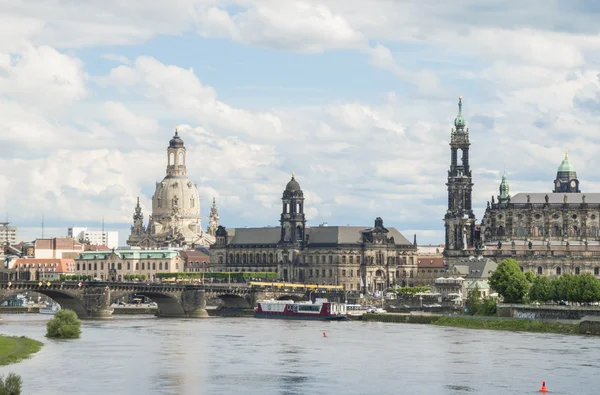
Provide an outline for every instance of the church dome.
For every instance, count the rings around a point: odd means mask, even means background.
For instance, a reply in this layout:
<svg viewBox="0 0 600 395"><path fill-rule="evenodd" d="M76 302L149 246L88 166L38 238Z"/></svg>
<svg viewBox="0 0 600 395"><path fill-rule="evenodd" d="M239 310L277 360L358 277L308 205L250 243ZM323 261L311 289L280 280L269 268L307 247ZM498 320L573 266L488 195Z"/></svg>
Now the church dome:
<svg viewBox="0 0 600 395"><path fill-rule="evenodd" d="M298 182L296 181L294 172L293 174L292 172L292 177L290 181L287 183L286 188L285 190L290 192L297 191L301 191L301 188Z"/></svg>
<svg viewBox="0 0 600 395"><path fill-rule="evenodd" d="M197 186L186 177L165 177L162 181L156 184L156 189L152 201L152 215L154 220L160 217L168 217L173 215L177 215L186 218L200 218L200 200Z"/></svg>
<svg viewBox="0 0 600 395"><path fill-rule="evenodd" d="M179 137L178 132L176 129L175 134L175 135L174 135L169 144L169 148L184 148L184 144L183 140Z"/></svg>
<svg viewBox="0 0 600 395"><path fill-rule="evenodd" d="M566 153L564 159L561 163L557 171L558 172L567 172L572 173L576 172L575 168L574 167L571 163L568 158L568 153Z"/></svg>

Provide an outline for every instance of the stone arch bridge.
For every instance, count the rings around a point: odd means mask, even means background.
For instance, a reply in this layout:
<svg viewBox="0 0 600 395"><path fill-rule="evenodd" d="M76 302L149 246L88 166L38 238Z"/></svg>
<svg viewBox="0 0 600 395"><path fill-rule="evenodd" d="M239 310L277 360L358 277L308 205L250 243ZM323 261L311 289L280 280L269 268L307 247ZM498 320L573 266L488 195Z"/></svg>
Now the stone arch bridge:
<svg viewBox="0 0 600 395"><path fill-rule="evenodd" d="M122 283L114 282L51 282L21 281L17 282L3 281L0 285L0 303L15 294L27 292L37 292L51 298L64 308L73 310L81 318L111 318L110 306L122 298L133 294L146 296L157 304L159 317L195 318L207 317L206 304L207 298L218 297L222 302L221 307L226 308L248 309L253 308L258 300L271 299L289 299L298 300L307 299L312 296L303 290L278 289L274 288L252 289L246 284L211 284L203 285L181 284L150 284L127 282ZM341 299L340 295L330 295L335 299ZM326 295L314 295L320 297Z"/></svg>

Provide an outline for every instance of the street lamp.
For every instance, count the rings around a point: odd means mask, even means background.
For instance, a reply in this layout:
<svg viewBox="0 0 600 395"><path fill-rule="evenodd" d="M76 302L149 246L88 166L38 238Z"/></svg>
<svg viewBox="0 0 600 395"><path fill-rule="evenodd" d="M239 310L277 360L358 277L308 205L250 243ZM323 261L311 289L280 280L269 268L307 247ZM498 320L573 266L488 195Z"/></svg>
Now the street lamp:
<svg viewBox="0 0 600 395"><path fill-rule="evenodd" d="M311 290L309 293L309 301L313 302L312 301L312 294L314 291L315 290Z"/></svg>

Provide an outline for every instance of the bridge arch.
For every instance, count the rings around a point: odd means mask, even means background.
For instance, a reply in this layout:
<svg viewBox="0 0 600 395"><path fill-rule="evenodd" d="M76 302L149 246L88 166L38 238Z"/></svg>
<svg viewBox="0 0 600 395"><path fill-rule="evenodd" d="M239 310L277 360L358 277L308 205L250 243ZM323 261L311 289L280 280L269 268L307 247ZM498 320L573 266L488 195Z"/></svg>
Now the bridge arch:
<svg viewBox="0 0 600 395"><path fill-rule="evenodd" d="M116 303L124 297L135 295L145 296L157 304L158 315L161 317L183 317L186 313L182 307L180 299L176 295L156 291L146 290L137 290L133 289L131 290L115 291L111 292L110 304Z"/></svg>
<svg viewBox="0 0 600 395"><path fill-rule="evenodd" d="M284 295L277 297L277 300L292 300L296 302L305 300L305 299L304 295L287 294L285 295Z"/></svg>
<svg viewBox="0 0 600 395"><path fill-rule="evenodd" d="M0 303L1 303L8 299L10 296L27 292L36 292L49 297L61 306L61 309L69 309L74 311L79 318L88 318L89 316L88 312L80 296L67 290L48 289L42 288L38 289L24 288L13 288L9 289L4 289L0 294Z"/></svg>
<svg viewBox="0 0 600 395"><path fill-rule="evenodd" d="M221 307L224 308L249 309L253 308L250 301L243 295L231 293L226 293L222 294L216 294L215 296L219 298L222 302Z"/></svg>

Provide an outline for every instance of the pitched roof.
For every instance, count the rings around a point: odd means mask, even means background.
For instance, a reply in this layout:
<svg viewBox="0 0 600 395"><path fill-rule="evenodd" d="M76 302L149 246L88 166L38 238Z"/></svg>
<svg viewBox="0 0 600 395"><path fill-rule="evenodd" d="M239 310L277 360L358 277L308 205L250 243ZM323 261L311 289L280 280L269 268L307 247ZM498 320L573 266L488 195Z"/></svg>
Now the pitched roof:
<svg viewBox="0 0 600 395"><path fill-rule="evenodd" d="M363 241L361 232L372 227L354 226L326 226L321 227L314 227L306 229L309 244L359 244ZM230 239L228 244L235 245L272 244L280 243L281 231L279 227L263 227L261 228L241 228L227 229ZM412 245L396 228L387 228L389 231L386 235L394 238L396 245Z"/></svg>
<svg viewBox="0 0 600 395"><path fill-rule="evenodd" d="M53 258L46 259L42 258L20 258L15 261L15 267L28 268L34 269L35 268L39 268L43 270L51 271L47 269L51 269L54 268L53 272L60 273L66 273L74 271L75 260L70 258L57 259ZM31 265L27 267L24 265Z"/></svg>
<svg viewBox="0 0 600 395"><path fill-rule="evenodd" d="M443 257L439 256L426 256L424 257L419 257L417 260L417 265L419 269L434 268L444 268L445 266L445 262Z"/></svg>

